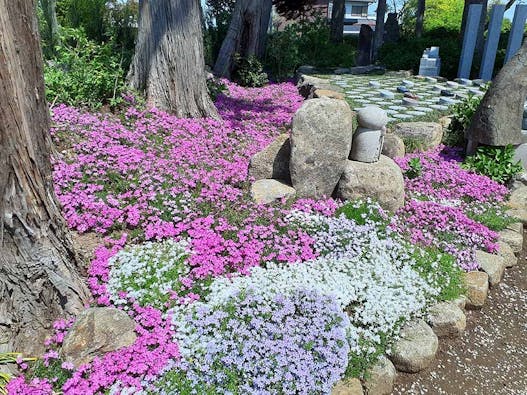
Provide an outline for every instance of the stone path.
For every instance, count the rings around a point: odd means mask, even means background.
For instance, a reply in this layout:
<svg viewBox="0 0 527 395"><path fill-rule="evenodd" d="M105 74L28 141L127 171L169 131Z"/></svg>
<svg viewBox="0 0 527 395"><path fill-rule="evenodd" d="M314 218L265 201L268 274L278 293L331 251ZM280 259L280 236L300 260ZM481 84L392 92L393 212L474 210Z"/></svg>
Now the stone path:
<svg viewBox="0 0 527 395"><path fill-rule="evenodd" d="M392 76L388 74L379 76L371 75L337 75L331 76L331 82L343 89L344 93L355 105L355 110L366 105L376 105L386 110L390 117L389 121L410 121L415 118L420 117L434 111L446 111L451 106L459 102L470 95L483 95L484 91L477 81L464 80L460 83L451 81L441 82L431 77L420 78L414 77L403 78L399 76ZM415 98L405 97L405 92L409 95Z"/></svg>
<svg viewBox="0 0 527 395"><path fill-rule="evenodd" d="M465 395L527 395L527 252L524 244L518 266L506 270L503 282L490 291L488 300L481 311L467 311L467 329L461 338L440 341L440 346L436 359L430 368L418 374L398 374L397 381L393 394L402 395L432 394Z"/></svg>

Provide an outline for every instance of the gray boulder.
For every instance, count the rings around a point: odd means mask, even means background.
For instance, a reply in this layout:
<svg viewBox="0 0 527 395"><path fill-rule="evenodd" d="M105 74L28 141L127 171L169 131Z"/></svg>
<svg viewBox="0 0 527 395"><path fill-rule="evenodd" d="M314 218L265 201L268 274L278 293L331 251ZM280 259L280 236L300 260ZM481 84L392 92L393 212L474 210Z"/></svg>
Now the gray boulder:
<svg viewBox="0 0 527 395"><path fill-rule="evenodd" d="M136 340L135 323L124 311L113 308L104 307L88 308L78 316L76 321L65 337L61 351L61 355L64 360L72 363L77 367L83 364L91 362L96 357L101 356L107 353L133 344Z"/></svg>
<svg viewBox="0 0 527 395"><path fill-rule="evenodd" d="M384 137L384 146L383 144L382 154L392 159L399 157L404 157L405 153L405 146L403 141L400 137L393 133L387 133Z"/></svg>
<svg viewBox="0 0 527 395"><path fill-rule="evenodd" d="M364 390L367 395L388 395L392 393L397 373L393 364L389 359L382 355L377 362L367 371L366 378L363 383Z"/></svg>
<svg viewBox="0 0 527 395"><path fill-rule="evenodd" d="M289 135L287 134L282 134L275 139L271 144L251 158L249 166L249 176L256 180L265 179L281 179L290 182L289 165L291 151Z"/></svg>
<svg viewBox="0 0 527 395"><path fill-rule="evenodd" d="M306 101L294 116L291 137L291 149L290 172L292 183L299 197L307 197L318 198L324 196L331 196L344 170L351 147L353 132L353 113L346 101L321 98Z"/></svg>
<svg viewBox="0 0 527 395"><path fill-rule="evenodd" d="M343 379L336 383L331 392L331 395L364 395L360 380L355 378L350 379Z"/></svg>
<svg viewBox="0 0 527 395"><path fill-rule="evenodd" d="M523 234L509 229L504 230L499 232L499 239L497 240L504 242L510 246L514 253L520 253L523 247Z"/></svg>
<svg viewBox="0 0 527 395"><path fill-rule="evenodd" d="M404 140L408 139L418 142L420 147L425 150L433 148L440 144L443 136L443 128L441 124L432 122L404 122L396 125L393 132Z"/></svg>
<svg viewBox="0 0 527 395"><path fill-rule="evenodd" d="M478 250L476 253L476 260L480 267L484 272L488 274L490 286L494 286L500 283L504 273L505 267L505 262L504 258L498 255L490 254L483 251Z"/></svg>
<svg viewBox="0 0 527 395"><path fill-rule="evenodd" d="M418 320L409 322L402 328L398 339L395 343L392 349L392 353L390 357L397 370L410 373L416 373L430 366L435 357L438 347L438 337L428 325L422 320Z"/></svg>
<svg viewBox="0 0 527 395"><path fill-rule="evenodd" d="M366 163L348 160L345 164L345 168L337 188L336 195L340 198L346 200L351 200L369 197L377 201L385 209L394 212L404 205L404 183L402 171L393 160L381 154L379 161L374 163Z"/></svg>
<svg viewBox="0 0 527 395"><path fill-rule="evenodd" d="M272 202L278 199L294 197L296 193L295 189L282 180L266 179L261 179L263 180L258 180L252 184L251 189L251 195L254 201L259 204L267 204Z"/></svg>
<svg viewBox="0 0 527 395"><path fill-rule="evenodd" d="M499 249L497 253L499 256L503 257L504 261L505 267L509 268L510 267L516 266L518 262L518 258L515 255L511 247L507 244L503 242L498 242Z"/></svg>
<svg viewBox="0 0 527 395"><path fill-rule="evenodd" d="M463 311L456 303L450 302L441 302L432 307L429 312L429 318L428 322L435 334L439 337L460 336L466 328L466 317Z"/></svg>

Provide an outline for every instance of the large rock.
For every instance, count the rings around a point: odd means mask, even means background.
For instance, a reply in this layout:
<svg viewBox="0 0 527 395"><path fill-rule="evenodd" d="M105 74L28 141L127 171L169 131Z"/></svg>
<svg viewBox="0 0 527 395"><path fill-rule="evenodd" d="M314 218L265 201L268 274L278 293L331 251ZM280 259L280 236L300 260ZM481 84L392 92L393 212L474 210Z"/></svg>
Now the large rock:
<svg viewBox="0 0 527 395"><path fill-rule="evenodd" d="M521 186L517 188L513 191L512 192L507 202L508 206L514 209L527 209L527 186L521 185Z"/></svg>
<svg viewBox="0 0 527 395"><path fill-rule="evenodd" d="M96 357L104 354L133 344L136 340L135 323L125 312L114 308L100 307L87 309L78 316L76 321L65 337L61 351L61 355L64 360L72 363L77 367L83 364L91 362Z"/></svg>
<svg viewBox="0 0 527 395"><path fill-rule="evenodd" d="M480 267L484 272L488 274L490 286L494 286L500 283L502 279L505 269L505 262L504 258L498 255L490 254L483 251L478 250L476 253L476 260Z"/></svg>
<svg viewBox="0 0 527 395"><path fill-rule="evenodd" d="M456 303L450 302L441 302L432 307L429 312L429 318L428 323L436 335L441 338L441 337L460 336L466 328L466 317L463 311Z"/></svg>
<svg viewBox="0 0 527 395"><path fill-rule="evenodd" d="M393 133L387 133L384 137L384 144L382 150L382 154L392 159L399 157L405 157L405 146L403 141L400 137Z"/></svg>
<svg viewBox="0 0 527 395"><path fill-rule="evenodd" d="M381 154L379 161L374 163L366 163L354 161L347 161L345 167L344 172L337 188L337 196L345 200L351 200L369 197L379 202L382 207L393 212L404 205L404 182L401 170L393 160Z"/></svg>
<svg viewBox="0 0 527 395"><path fill-rule="evenodd" d="M344 100L345 98L344 94L333 90L323 89L316 89L313 94L313 98L321 98L326 97L331 99Z"/></svg>
<svg viewBox="0 0 527 395"><path fill-rule="evenodd" d="M428 325L422 320L408 322L402 329L400 333L399 338L395 343L392 349L391 359L397 370L410 373L416 373L430 366L435 357L438 347L438 337Z"/></svg>
<svg viewBox="0 0 527 395"><path fill-rule="evenodd" d="M273 142L264 149L252 157L249 166L249 176L256 180L265 179L280 179L290 181L289 167L291 150L290 143L289 134L282 134L276 138Z"/></svg>
<svg viewBox="0 0 527 395"><path fill-rule="evenodd" d="M499 239L497 240L504 242L510 246L514 253L520 253L523 247L523 234L521 234L509 229L504 230L499 232Z"/></svg>
<svg viewBox="0 0 527 395"><path fill-rule="evenodd" d="M432 122L404 122L398 124L395 126L394 133L401 137L404 140L408 139L419 143L420 147L425 150L433 148L440 144L443 136L443 128L441 124Z"/></svg>
<svg viewBox="0 0 527 395"><path fill-rule="evenodd" d="M510 267L516 266L518 262L518 258L515 255L511 247L507 244L503 242L498 242L499 249L498 250L497 254L502 257L503 257L504 261L505 267L509 268Z"/></svg>
<svg viewBox="0 0 527 395"><path fill-rule="evenodd" d="M311 76L307 75L301 75L297 84L297 88L301 96L305 99L309 99L313 98L314 92L318 89L327 90L331 90L337 92L342 92L342 88L332 85L330 80Z"/></svg>
<svg viewBox="0 0 527 395"><path fill-rule="evenodd" d="M478 271L473 271L464 274L464 280L465 286L467 290L467 295L466 309L478 309L482 307L485 303L487 298L489 287L489 282L487 273Z"/></svg>
<svg viewBox="0 0 527 395"><path fill-rule="evenodd" d="M330 395L364 395L360 380L354 378L351 379L344 379L338 382L333 388Z"/></svg>
<svg viewBox="0 0 527 395"><path fill-rule="evenodd" d="M364 388L366 395L388 395L392 393L396 376L396 370L392 362L384 356L381 356L374 366L369 369L366 374L366 378L363 383Z"/></svg>
<svg viewBox="0 0 527 395"><path fill-rule="evenodd" d="M306 197L319 198L323 196L331 196L344 170L351 147L353 131L353 112L345 101L323 98L306 101L294 116L291 137L291 150L290 171L292 183L299 197Z"/></svg>
<svg viewBox="0 0 527 395"><path fill-rule="evenodd" d="M263 179L257 181L252 184L251 189L251 195L254 201L259 204L267 204L272 202L278 199L285 198L289 198L294 197L296 193L295 189L282 180L267 179Z"/></svg>

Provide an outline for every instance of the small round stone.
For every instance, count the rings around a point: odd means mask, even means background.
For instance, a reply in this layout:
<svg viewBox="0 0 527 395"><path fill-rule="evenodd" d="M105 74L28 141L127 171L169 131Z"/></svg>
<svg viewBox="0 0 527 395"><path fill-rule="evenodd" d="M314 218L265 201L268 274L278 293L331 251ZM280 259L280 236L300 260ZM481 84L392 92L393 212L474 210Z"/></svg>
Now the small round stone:
<svg viewBox="0 0 527 395"><path fill-rule="evenodd" d="M386 112L382 109L380 107L371 105L360 109L357 114L358 120L359 125L365 128L373 129L378 130L382 129L388 122L388 116Z"/></svg>

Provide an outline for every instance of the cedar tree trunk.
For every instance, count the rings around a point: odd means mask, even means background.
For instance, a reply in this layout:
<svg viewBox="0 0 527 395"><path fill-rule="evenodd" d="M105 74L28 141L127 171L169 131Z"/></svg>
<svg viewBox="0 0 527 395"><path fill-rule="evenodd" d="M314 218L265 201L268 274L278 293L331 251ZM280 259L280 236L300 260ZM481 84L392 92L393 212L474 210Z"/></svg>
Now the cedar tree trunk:
<svg viewBox="0 0 527 395"><path fill-rule="evenodd" d="M221 77L230 78L235 68L234 55L239 54L243 57L255 56L261 60L265 54L265 48L272 7L272 0L237 0L227 34L223 42L217 59L214 68L214 74Z"/></svg>
<svg viewBox="0 0 527 395"><path fill-rule="evenodd" d="M469 141L468 154L473 154L477 144L497 146L521 144L521 126L525 99L527 95L527 42L526 40L518 52L501 70L492 82L473 118L470 126L467 131L466 136Z"/></svg>
<svg viewBox="0 0 527 395"><path fill-rule="evenodd" d="M140 0L139 5L139 27L134 58L132 62L128 77L131 87L145 94L148 105L174 114L179 117L218 117L217 112L207 92L201 19L201 8L198 0Z"/></svg>
<svg viewBox="0 0 527 395"><path fill-rule="evenodd" d="M415 34L418 38L422 36L423 30L424 18L425 8L425 4L426 0L418 0L417 6L416 19L416 23Z"/></svg>
<svg viewBox="0 0 527 395"><path fill-rule="evenodd" d="M333 3L331 20L330 31L330 38L331 42L336 43L342 43L343 41L344 24L345 10L345 0L334 0Z"/></svg>
<svg viewBox="0 0 527 395"><path fill-rule="evenodd" d="M74 252L71 240L60 211L52 184L50 154L49 115L44 93L43 66L34 4L32 0L0 0L0 110L0 348L38 354L43 350L43 338L49 334L52 323L55 319L79 312L88 298L88 292L79 274L80 261Z"/></svg>
<svg viewBox="0 0 527 395"><path fill-rule="evenodd" d="M379 0L376 13L376 21L374 37L373 60L377 60L379 50L383 43L385 21L386 7L386 0Z"/></svg>

